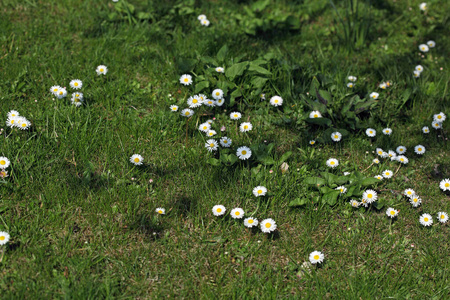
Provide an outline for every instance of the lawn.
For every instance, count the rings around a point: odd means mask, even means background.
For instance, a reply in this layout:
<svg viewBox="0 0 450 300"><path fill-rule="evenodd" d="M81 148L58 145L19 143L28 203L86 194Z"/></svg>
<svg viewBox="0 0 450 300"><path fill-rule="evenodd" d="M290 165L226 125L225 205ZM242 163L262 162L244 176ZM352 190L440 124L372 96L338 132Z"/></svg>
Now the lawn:
<svg viewBox="0 0 450 300"><path fill-rule="evenodd" d="M450 213L450 192L441 190L440 183L450 176L448 120L436 123L437 115L450 116L449 1L440 0L428 1L425 9L418 0L357 1L299 0L132 1L32 0L2 0L0 24L0 122L0 156L11 162L0 177L0 238L5 231L10 237L6 244L0 240L0 285L3 299L149 299L160 298L219 299L333 298L340 299L446 299L450 298L449 222L439 223L438 212ZM250 229L229 213L233 208L242 208L246 217L257 218L261 224ZM9 124L12 109L28 120L25 130ZM422 202L413 206L403 192L411 187ZM266 233L259 228L265 218L276 222L276 230ZM200 94L213 101L214 106L191 104ZM325 257L321 263L310 264L311 252L320 251ZM385 155L400 156L399 146L405 147L406 164ZM377 200L369 204L360 203L370 191L377 193ZM420 220L423 214L431 214L434 223L425 227ZM66 97L51 93L52 86L65 87ZM255 198L254 188L263 186L268 192ZM215 205L224 205L226 214L216 216ZM78 91L69 84L77 78L83 83ZM189 86L179 82L184 74L190 75ZM238 151L242 147L250 147L251 157ZM392 219L385 213L392 207L398 214ZM210 131L209 136L200 130L205 123ZM331 157L337 160L338 166L329 167ZM142 157L137 161L129 161L134 153ZM71 101L76 91L84 96ZM190 102L193 114L185 117ZM223 140L231 141L231 147L222 146ZM213 98L217 88L224 96ZM335 131L343 137L334 142ZM342 185L346 189L344 193L335 190ZM389 135L382 133L385 128L393 130ZM428 42L426 53L420 47ZM98 65L107 66L101 74ZM235 121L234 112L242 115ZM351 207L354 199L359 207Z"/></svg>

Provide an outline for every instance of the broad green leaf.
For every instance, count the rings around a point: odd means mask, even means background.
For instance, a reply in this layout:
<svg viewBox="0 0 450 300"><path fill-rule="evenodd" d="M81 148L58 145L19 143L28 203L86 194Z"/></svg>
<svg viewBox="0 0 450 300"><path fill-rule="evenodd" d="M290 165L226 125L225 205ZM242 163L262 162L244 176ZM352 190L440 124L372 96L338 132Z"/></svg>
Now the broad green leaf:
<svg viewBox="0 0 450 300"><path fill-rule="evenodd" d="M251 64L251 62L248 70L250 71L254 71L260 74L267 75L272 75L272 73L268 70L264 68L257 65Z"/></svg>
<svg viewBox="0 0 450 300"><path fill-rule="evenodd" d="M263 88L266 83L268 80L268 78L259 77L257 76L252 78L251 83L253 86L254 87L258 89Z"/></svg>
<svg viewBox="0 0 450 300"><path fill-rule="evenodd" d="M375 100L369 100L367 101L358 103L355 107L355 112L357 113L361 113L361 112L366 110L370 108L371 106L376 104L378 102Z"/></svg>
<svg viewBox="0 0 450 300"><path fill-rule="evenodd" d="M347 176L340 176L336 179L335 183L339 185L341 185L347 183L349 181L349 177Z"/></svg>
<svg viewBox="0 0 450 300"><path fill-rule="evenodd" d="M221 162L217 159L213 158L209 158L207 161L208 164L215 166L220 166L221 164Z"/></svg>
<svg viewBox="0 0 450 300"><path fill-rule="evenodd" d="M226 77L230 79L230 80L234 80L235 77L238 76L242 75L245 70L248 66L249 63L247 62L240 62L242 63L237 63L226 69L225 73Z"/></svg>
<svg viewBox="0 0 450 300"><path fill-rule="evenodd" d="M189 72L193 70L198 60L186 58L179 58L177 61L177 63L179 70L181 73L185 73Z"/></svg>
<svg viewBox="0 0 450 300"><path fill-rule="evenodd" d="M290 151L288 151L282 155L278 162L278 164L281 164L287 160L292 154L292 152Z"/></svg>
<svg viewBox="0 0 450 300"><path fill-rule="evenodd" d="M335 190L335 191L330 192L323 195L322 199L331 206L335 205L340 194L340 191Z"/></svg>
<svg viewBox="0 0 450 300"><path fill-rule="evenodd" d="M223 62L225 59L228 53L228 49L229 50L227 45L223 45L225 46L222 46L220 50L218 51L217 56L217 60L221 62Z"/></svg>
<svg viewBox="0 0 450 300"><path fill-rule="evenodd" d="M327 182L323 179L318 177L307 177L304 181L304 183L314 185L316 186L325 184Z"/></svg>
<svg viewBox="0 0 450 300"><path fill-rule="evenodd" d="M332 125L332 121L330 119L326 118L310 118L306 119L306 123L307 122L311 124L314 124L322 126L330 126Z"/></svg>
<svg viewBox="0 0 450 300"><path fill-rule="evenodd" d="M337 181L339 177L336 175L326 172L321 172L321 174L325 179L327 181L328 185L332 185L333 184L337 182L335 181Z"/></svg>
<svg viewBox="0 0 450 300"><path fill-rule="evenodd" d="M330 93L328 91L324 90L319 90L318 94L320 94L317 96L320 96L318 100L324 104L330 104L332 102L332 98ZM323 99L326 101L326 103L324 103L323 102ZM322 101L320 98L321 97L322 99L323 97Z"/></svg>
<svg viewBox="0 0 450 300"><path fill-rule="evenodd" d="M316 95L316 90L318 90L320 86L320 84L316 77L314 76L311 83L309 92L311 96L312 95Z"/></svg>
<svg viewBox="0 0 450 300"><path fill-rule="evenodd" d="M297 198L293 200L289 203L290 208L291 207L301 206L304 205L308 203L308 200L305 198Z"/></svg>
<svg viewBox="0 0 450 300"><path fill-rule="evenodd" d="M380 180L376 178L374 178L368 177L370 178L366 178L362 180L360 184L363 186L369 186L380 182Z"/></svg>
<svg viewBox="0 0 450 300"><path fill-rule="evenodd" d="M200 92L204 89L209 87L209 81L202 81L195 84L195 93L199 93Z"/></svg>

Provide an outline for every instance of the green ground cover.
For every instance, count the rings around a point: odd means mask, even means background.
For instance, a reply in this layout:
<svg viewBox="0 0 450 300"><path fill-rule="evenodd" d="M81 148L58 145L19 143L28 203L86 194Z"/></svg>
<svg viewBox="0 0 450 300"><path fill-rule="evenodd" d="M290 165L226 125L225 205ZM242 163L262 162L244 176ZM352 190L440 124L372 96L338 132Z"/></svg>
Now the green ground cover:
<svg viewBox="0 0 450 300"><path fill-rule="evenodd" d="M212 298L325 298L360 299L385 298L446 299L450 296L449 223L441 224L436 219L437 212L450 212L449 194L439 189L439 183L450 176L447 119L439 131L431 127L435 113L450 114L448 92L450 73L449 1L429 1L427 11L419 10L420 1L334 1L316 0L290 1L107 1L3 0L0 9L0 100L1 141L0 155L9 158L8 176L0 181L0 230L10 234L10 241L1 247L0 280L2 299L51 298L85 299ZM195 114L188 119L179 115L189 97L201 93L209 97L215 88L221 88L226 96L224 106L195 108ZM232 219L228 212L237 206L258 219L273 218L278 230L269 234L245 227L242 220ZM207 138L197 126L213 118L218 137L227 136L233 140L232 148L208 152L204 145ZM408 165L382 158L375 165L376 149L395 150L400 144L407 148ZM7 113L16 109L32 123L28 130L6 127ZM360 200L363 191L370 188L378 192L378 202L368 207L351 208L350 199ZM70 103L71 79L81 79L84 102L79 108ZM402 194L406 188L414 188L423 203L415 209ZM326 255L323 264L303 267L314 249ZM234 154L238 146L251 146L253 157L240 161ZM69 96L59 100L48 90L56 84L67 88ZM432 226L422 226L418 218L428 212L435 218ZM217 218L211 211L217 203L226 206L227 214ZM136 167L128 160L136 152L144 157L144 164ZM433 39L437 45L425 53L419 51L419 45ZM255 198L252 189L264 185L268 190L267 196ZM185 87L178 81L182 74L192 74L193 84ZM396 174L391 178L378 181L372 180L386 169ZM273 107L268 100L277 94L283 98L283 106ZM251 122L253 129L245 134L238 130L240 122ZM343 184L349 192L342 197L329 190ZM343 133L343 139L336 144L329 136L334 130ZM401 211L393 220L385 215L388 206ZM325 165L329 158L339 159L339 167L331 169ZM205 13L211 25L203 27L197 17ZM96 75L97 65L107 65L107 75ZM414 154L414 146L421 144L427 149L423 155ZM242 120L230 120L229 113L235 111L242 112ZM324 118L311 120L308 115L314 110L320 111ZM412 75L417 64L425 68L418 79ZM349 75L358 77L352 89L347 87ZM375 128L378 135L368 138L366 128ZM388 137L380 131L389 126L394 132ZM391 87L380 89L380 83L390 81ZM378 100L369 98L371 92L379 92ZM430 134L422 134L422 126L430 127ZM155 213L157 207L165 208L165 215ZM179 112L171 112L169 106L179 105ZM217 73L214 67L224 67L225 73ZM350 172L346 180L342 172Z"/></svg>

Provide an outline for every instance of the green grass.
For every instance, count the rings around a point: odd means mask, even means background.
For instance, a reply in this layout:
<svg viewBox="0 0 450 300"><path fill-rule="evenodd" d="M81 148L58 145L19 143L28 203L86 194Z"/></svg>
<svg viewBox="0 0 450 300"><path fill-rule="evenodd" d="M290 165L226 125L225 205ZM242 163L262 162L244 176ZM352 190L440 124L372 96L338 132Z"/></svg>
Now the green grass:
<svg viewBox="0 0 450 300"><path fill-rule="evenodd" d="M450 176L447 120L443 130L435 131L430 125L434 114L442 111L450 115L448 93L450 66L447 54L450 47L448 1L432 1L426 14L419 10L420 1L359 1L360 8L370 5L370 27L350 45L329 1L258 1L132 1L135 11L116 10L113 1L30 1L3 0L0 20L1 122L6 121L7 112L14 109L33 122L32 129L25 131L3 127L0 155L11 159L10 175L0 186L0 230L11 233L0 264L2 299L43 298L95 299L200 298L336 298L340 299L405 298L447 299L450 293L448 223L424 227L417 221L422 213L450 212L449 196L438 189L439 181ZM383 208L353 209L341 198L335 206L313 201L316 191L305 183L305 179L326 170L325 161L333 156L341 163L333 174L358 171L371 178L386 169L397 170L398 163L383 160L380 165L371 166L375 148L393 149L404 144L410 163L401 167L393 178L371 186L378 191ZM275 144L267 165L252 160L218 167L206 162L215 156L204 149L205 136L196 130L199 124L215 116L215 131L226 125L226 134L233 139L233 146ZM232 83L227 89L242 91L234 103L213 109L199 108L189 121L186 139L186 120L168 110L172 103L184 108L195 86L181 86L177 80L184 73L194 74L195 85L202 77L211 84L201 92L209 95L215 87ZM326 127L307 123L314 84L332 96L324 112L336 128L350 132L337 146L327 141ZM279 229L272 235L244 228L242 221L213 216L210 209L220 203L229 210L238 206L259 219L274 218ZM85 104L77 109L68 99L54 100L48 89L55 83L67 87L72 78L82 79ZM210 71L216 58L227 71L238 62L264 59L268 74L247 71L233 79ZM342 113L342 108L354 95L363 99L373 91L380 92L380 99L352 118ZM255 126L249 134L238 133L228 116L231 111L238 111ZM313 250L322 251L326 257L324 264L305 273L301 267ZM423 199L423 204L415 210L399 193L411 186ZM275 108L258 98L260 93L283 96L283 107ZM432 39L438 45L422 58L418 53L418 45ZM254 198L251 191L257 184L268 187L269 197ZM384 213L388 205L400 210L400 216L391 223ZM128 160L135 152L145 157L145 166L135 167ZM281 157L291 150L288 172L280 171ZM339 13L345 18L348 1L334 1ZM106 76L97 76L94 68L103 63L110 69ZM212 24L208 27L200 26L196 16L205 13ZM413 147L420 143L428 149L423 157L413 154ZM367 126L377 129L377 137L370 141L364 133ZM354 90L346 88L348 75L359 77ZM411 74L418 63L426 68L417 80ZM290 207L290 202L296 198L308 200L304 206ZM383 91L377 88L380 82L390 80L394 86ZM256 76L268 80L259 89L252 82ZM367 19L354 17L355 26L365 28ZM394 131L390 137L382 136L381 129L389 125ZM229 50L222 59L216 55L225 44ZM157 216L155 207L164 207L167 215ZM432 132L425 137L420 129L427 124ZM311 138L319 141L313 148L309 145Z"/></svg>

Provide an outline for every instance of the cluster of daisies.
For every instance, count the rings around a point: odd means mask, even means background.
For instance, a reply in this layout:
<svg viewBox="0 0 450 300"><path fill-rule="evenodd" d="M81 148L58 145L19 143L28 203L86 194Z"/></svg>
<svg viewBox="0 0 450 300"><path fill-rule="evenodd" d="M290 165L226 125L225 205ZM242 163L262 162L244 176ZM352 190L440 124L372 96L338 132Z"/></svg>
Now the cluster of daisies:
<svg viewBox="0 0 450 300"><path fill-rule="evenodd" d="M77 107L81 106L83 101L83 93L79 92L83 85L82 81L78 79L75 79L70 81L69 85L74 91L71 96L71 103ZM61 99L65 98L68 94L68 93L65 87L62 87L58 85L55 85L50 88L50 92L59 99Z"/></svg>
<svg viewBox="0 0 450 300"><path fill-rule="evenodd" d="M7 157L1 156L0 157L0 178L3 178L1 179L8 177L8 171L6 170L10 165L10 161Z"/></svg>
<svg viewBox="0 0 450 300"><path fill-rule="evenodd" d="M425 44L420 44L419 46L419 50L424 53L430 52L429 51L430 49L435 47L436 45L436 44L432 39ZM415 68L414 72L413 70L413 75L415 78L419 78L421 74L424 69L422 65L417 65ZM422 55L422 58L424 58L424 55Z"/></svg>
<svg viewBox="0 0 450 300"><path fill-rule="evenodd" d="M442 129L443 125L443 123L446 119L446 117L445 113L441 112L438 114L434 114L433 116L432 127L437 130L440 129ZM422 129L422 132L426 134L428 134L430 131L428 126L424 126Z"/></svg>
<svg viewBox="0 0 450 300"><path fill-rule="evenodd" d="M209 26L210 25L210 21L207 19L206 15L202 14L198 16L198 20L200 21L201 25L205 26Z"/></svg>
<svg viewBox="0 0 450 300"><path fill-rule="evenodd" d="M19 128L23 130L26 130L30 128L31 124L31 122L26 118L22 116L20 116L19 112L14 110L8 111L6 125L11 128Z"/></svg>

